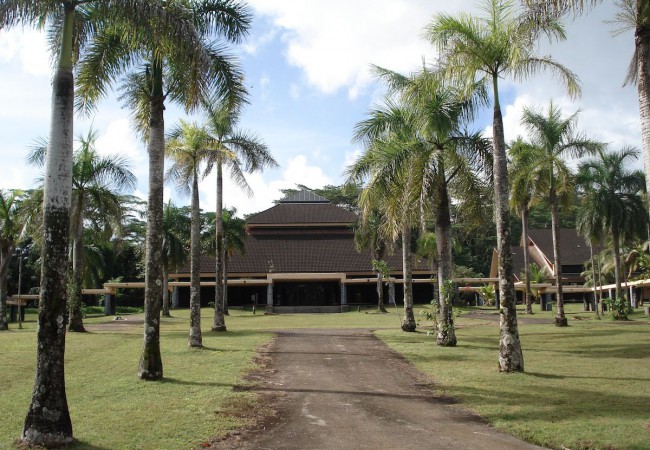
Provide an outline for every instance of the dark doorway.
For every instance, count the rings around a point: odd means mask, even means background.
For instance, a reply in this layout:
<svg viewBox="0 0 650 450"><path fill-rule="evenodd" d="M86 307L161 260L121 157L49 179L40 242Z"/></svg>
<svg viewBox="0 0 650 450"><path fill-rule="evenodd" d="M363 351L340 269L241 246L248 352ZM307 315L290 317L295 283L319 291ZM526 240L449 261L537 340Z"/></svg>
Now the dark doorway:
<svg viewBox="0 0 650 450"><path fill-rule="evenodd" d="M340 284L337 282L279 282L274 284L273 289L274 305L279 306L332 306L340 304Z"/></svg>

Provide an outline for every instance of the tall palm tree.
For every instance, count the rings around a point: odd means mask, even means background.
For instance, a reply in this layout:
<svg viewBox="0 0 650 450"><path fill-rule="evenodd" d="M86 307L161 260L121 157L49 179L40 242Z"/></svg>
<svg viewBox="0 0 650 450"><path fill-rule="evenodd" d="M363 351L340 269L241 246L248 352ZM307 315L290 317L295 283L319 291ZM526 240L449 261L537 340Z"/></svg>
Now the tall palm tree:
<svg viewBox="0 0 650 450"><path fill-rule="evenodd" d="M73 441L72 427L65 392L64 367L67 290L67 277L73 149L74 65L82 53L100 18L105 23L124 20L139 27L145 36L160 33L174 39L188 32L187 21L180 23L178 16L166 13L166 2L145 0L8 0L0 3L0 30L22 24L40 28L49 27L55 38L52 45L56 62L53 80L50 129L46 166L45 189L43 208L43 238L36 376L32 399L20 438L27 444L50 446L65 445ZM100 91L103 79L98 81Z"/></svg>
<svg viewBox="0 0 650 450"><path fill-rule="evenodd" d="M237 211L235 207L229 208L223 210L222 218L224 234L223 257L223 271L224 289L223 304L224 314L228 315L228 290L227 286L228 280L228 261L235 253L242 254L245 252L245 234L246 236L245 220L236 216Z"/></svg>
<svg viewBox="0 0 650 450"><path fill-rule="evenodd" d="M212 331L226 331L226 327L223 309L223 295L224 291L223 276L223 237L223 168L227 167L233 180L251 195L252 193L243 172L252 173L268 167L276 167L277 163L261 139L248 131L240 130L236 128L245 98L241 96L237 98L230 98L226 99L214 97L210 99L204 105L207 111L207 126L212 138L212 154L207 166L206 173L214 169L216 173L216 231L215 242L216 246L215 289L215 307Z"/></svg>
<svg viewBox="0 0 650 450"><path fill-rule="evenodd" d="M201 223L198 182L201 175L201 167L210 154L210 136L206 128L182 121L168 134L167 149L167 155L172 158L173 164L167 172L167 177L175 182L178 190L185 194L190 193L191 197L190 277L190 324L189 347L202 347L200 297L200 260L201 254L200 243Z"/></svg>
<svg viewBox="0 0 650 450"><path fill-rule="evenodd" d="M24 226L21 217L21 192L0 190L0 331L8 330L6 299L7 295L6 286L7 275L13 253L23 233Z"/></svg>
<svg viewBox="0 0 650 450"><path fill-rule="evenodd" d="M467 118L471 118L474 107L474 99L467 101L456 88L445 84L435 73L426 69L411 77L406 77L379 68L382 77L402 95L405 108L401 108L389 101L385 107L371 112L370 118L357 125L355 140L369 142L385 133L396 132L407 138L393 155L395 159L382 162L391 170L409 170L413 179L411 196L415 202L411 204L425 217L434 211L437 252L439 289L443 289L443 281L452 280L451 194L455 192L467 209L474 209L471 202L480 203L476 195L481 189L482 181L477 175L477 170L488 157L489 141L476 134L469 134L463 129ZM439 345L452 346L456 344L451 302L440 300L440 319L437 341ZM449 301L449 296L438 296Z"/></svg>
<svg viewBox="0 0 650 450"><path fill-rule="evenodd" d="M127 20L100 28L91 45L80 71L80 108L92 107L106 92L98 86L109 84L125 74L123 99L132 110L136 127L146 138L149 157L149 191L148 195L145 283L145 332L139 372L140 379L154 380L162 378L163 372L159 338L159 319L161 304L161 251L164 162L164 104L166 99L182 104L188 112L197 110L203 101L211 95L226 97L243 92L242 75L220 41L237 44L247 34L251 19L250 9L243 3L235 0L210 0L199 2L177 0L161 2L167 15L183 22L182 33L170 34L135 26Z"/></svg>
<svg viewBox="0 0 650 450"><path fill-rule="evenodd" d="M579 158L587 154L592 154L603 148L603 144L586 138L584 135L576 132L578 112L563 118L561 109L550 102L548 110L544 112L529 108L524 108L521 121L529 132L534 154L529 166L529 175L535 185L536 195L547 200L551 211L552 233L554 256L554 275L557 289L556 300L556 313L555 322L556 326L568 326L564 310L562 283L561 250L559 243L560 234L559 213L559 203L563 200L566 205L574 192L574 184L570 168L565 160L566 157Z"/></svg>
<svg viewBox="0 0 650 450"><path fill-rule="evenodd" d="M169 308L169 291L168 287L169 273L176 272L187 263L190 238L191 222L188 207L177 207L170 200L163 208L163 225L162 247L161 251L162 255L161 279L163 298L163 310L168 309L162 314L167 317L170 317Z"/></svg>
<svg viewBox="0 0 650 450"><path fill-rule="evenodd" d="M524 262L524 271L525 287L524 302L526 306L526 314L533 314L532 305L532 294L530 285L531 283L528 238L528 221L529 211L533 198L533 181L530 175L531 161L533 158L535 149L531 146L525 143L521 138L510 145L509 150L511 158L511 167L510 190L511 194L510 201L511 208L520 214L522 225L522 239Z"/></svg>
<svg viewBox="0 0 650 450"><path fill-rule="evenodd" d="M92 220L96 223L98 221L118 233L124 213L122 191L133 190L136 185L136 176L130 171L128 160L121 156L111 156L105 157L98 154L95 147L99 134L91 128L86 135L78 138L79 146L73 156L72 185L72 201L70 231L72 238L72 278L69 291L69 332L85 332L81 307L84 267L84 236L85 222ZM44 166L48 143L39 139L28 155L28 162L40 167Z"/></svg>
<svg viewBox="0 0 650 450"><path fill-rule="evenodd" d="M627 160L638 159L639 151L632 147L625 147L619 151L605 152L600 151L597 157L579 165L578 181L585 193L581 211L581 215L588 216L601 216L603 227L611 234L616 290L614 313L617 319L626 319L622 286L621 260L620 249L621 243L624 238L628 239L632 236L642 236L647 230L647 215L644 203L640 194L645 187L645 179L643 173L637 170L632 171L626 168Z"/></svg>
<svg viewBox="0 0 650 450"><path fill-rule="evenodd" d="M612 33L617 35L630 30L634 31L634 52L628 68L624 84L636 84L640 115L644 170L646 178L646 191L650 193L650 4L644 0L617 0L615 3L618 9L613 20L619 27ZM584 12L603 0L526 0L527 4L533 7L534 16L543 19L550 14L565 13L571 11L578 13Z"/></svg>
<svg viewBox="0 0 650 450"><path fill-rule="evenodd" d="M550 38L564 39L564 29L560 22L551 16L545 21L536 21L519 14L513 0L485 0L483 7L486 16L478 17L463 13L455 17L447 14L437 14L426 29L429 40L440 51L445 71L448 76L471 87L478 81L492 87L493 111L493 169L497 230L497 250L499 258L499 285L501 304L500 327L501 331L499 365L501 371L510 372L523 371L524 367L516 316L514 282L510 238L508 180L505 141L499 94L499 78L510 76L518 80L544 69L555 71L566 85L570 94L576 95L580 92L575 75L563 66L548 57L539 57L534 54L537 39L544 33Z"/></svg>
<svg viewBox="0 0 650 450"><path fill-rule="evenodd" d="M411 229L420 219L419 206L419 195L414 195L418 182L413 178L414 172L403 169L409 166L414 154L406 150L415 144L415 114L413 108L386 100L386 106L371 112L371 118L357 125L356 139L364 143L365 151L351 167L347 169L348 182L357 183L367 179L367 183L361 193L358 202L362 217L367 216L375 209L380 210L386 219L383 232L393 241L401 236L404 286L404 314L401 327L403 331L412 332L417 328L413 311ZM381 120L384 114L391 117L389 121Z"/></svg>
<svg viewBox="0 0 650 450"><path fill-rule="evenodd" d="M385 220L381 212L377 209L371 211L366 215L362 215L361 219L355 229L354 239L356 247L358 251L369 250L373 260L378 262L382 261L391 243L381 230ZM385 307L383 281L383 272L376 263L374 268L377 274L376 293L377 291L377 308L380 313L386 313L387 311Z"/></svg>

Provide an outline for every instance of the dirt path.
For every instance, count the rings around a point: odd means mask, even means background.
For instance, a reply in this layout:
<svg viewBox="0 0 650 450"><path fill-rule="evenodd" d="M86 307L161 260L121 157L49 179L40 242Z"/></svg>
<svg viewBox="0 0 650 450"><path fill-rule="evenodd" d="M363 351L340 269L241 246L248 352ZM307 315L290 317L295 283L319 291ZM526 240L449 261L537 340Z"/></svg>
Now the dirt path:
<svg viewBox="0 0 650 450"><path fill-rule="evenodd" d="M266 422L255 429L214 444L215 449L462 449L499 449L540 449L498 432L486 425L478 418L465 412L447 400L435 397L430 389L432 382L366 330L293 330L279 332L276 340L266 351L269 361L270 375L259 388L261 394L272 394L278 413L273 423Z"/></svg>

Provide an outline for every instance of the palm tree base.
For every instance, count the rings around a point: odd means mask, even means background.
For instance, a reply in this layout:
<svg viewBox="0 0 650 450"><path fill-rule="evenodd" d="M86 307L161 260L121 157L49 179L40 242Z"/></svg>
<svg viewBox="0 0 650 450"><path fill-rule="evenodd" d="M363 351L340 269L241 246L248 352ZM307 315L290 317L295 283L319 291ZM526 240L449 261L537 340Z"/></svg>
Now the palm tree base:
<svg viewBox="0 0 650 450"><path fill-rule="evenodd" d="M227 330L225 324L224 326L212 327L211 331L212 330L214 332L226 332Z"/></svg>
<svg viewBox="0 0 650 450"><path fill-rule="evenodd" d="M192 348L203 348L202 342L191 342L191 340L188 344L189 347Z"/></svg>
<svg viewBox="0 0 650 450"><path fill-rule="evenodd" d="M68 327L68 331L71 332L77 332L82 333L86 332L85 328L82 321L72 320L71 321Z"/></svg>
<svg viewBox="0 0 650 450"><path fill-rule="evenodd" d="M0 321L0 331L5 331L9 329L8 324L6 321Z"/></svg>
<svg viewBox="0 0 650 450"><path fill-rule="evenodd" d="M416 325L413 321L413 323L409 322L403 322L401 326L402 330L406 332L415 332L416 330Z"/></svg>
<svg viewBox="0 0 650 450"><path fill-rule="evenodd" d="M448 347L455 347L457 344L457 339L454 332L449 333L439 333L436 340L436 344L439 346Z"/></svg>
<svg viewBox="0 0 650 450"><path fill-rule="evenodd" d="M568 322L566 317L556 317L555 320L555 326L560 327L566 327L568 326Z"/></svg>

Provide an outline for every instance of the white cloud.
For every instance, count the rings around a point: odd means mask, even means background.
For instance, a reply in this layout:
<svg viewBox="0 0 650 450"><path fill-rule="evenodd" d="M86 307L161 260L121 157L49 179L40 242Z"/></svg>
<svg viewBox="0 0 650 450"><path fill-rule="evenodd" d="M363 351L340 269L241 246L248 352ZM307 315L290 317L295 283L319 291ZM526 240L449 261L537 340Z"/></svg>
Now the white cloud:
<svg viewBox="0 0 650 450"><path fill-rule="evenodd" d="M282 196L281 189L294 188L298 184L306 185L312 188L317 188L334 183L332 179L325 174L321 168L310 164L306 156L298 155L289 160L284 169L279 174L275 171L270 171L264 174L257 173L245 176L255 196L250 197L230 180L228 172L224 173L224 207L236 207L239 215L257 212L270 208L275 200L279 200ZM216 203L216 177L213 172L200 183L201 201L201 209L214 212Z"/></svg>
<svg viewBox="0 0 650 450"><path fill-rule="evenodd" d="M16 59L20 61L23 71L31 75L42 76L51 76L52 72L52 67L50 63L50 55L45 34L36 30L16 28L8 31L0 31L0 63L13 63Z"/></svg>
<svg viewBox="0 0 650 450"><path fill-rule="evenodd" d="M371 83L370 63L405 72L419 65L423 56L432 54L430 46L421 38L422 29L436 10L430 1L416 0L398 2L394 0L338 0L299 2L284 0L252 0L251 3L258 13L271 17L274 25L281 30L281 37L286 46L286 57L289 63L303 70L309 83L325 93L332 93L342 88L347 88L349 98L356 98ZM446 11L457 10L473 2L463 0L454 2L453 6L445 5Z"/></svg>

